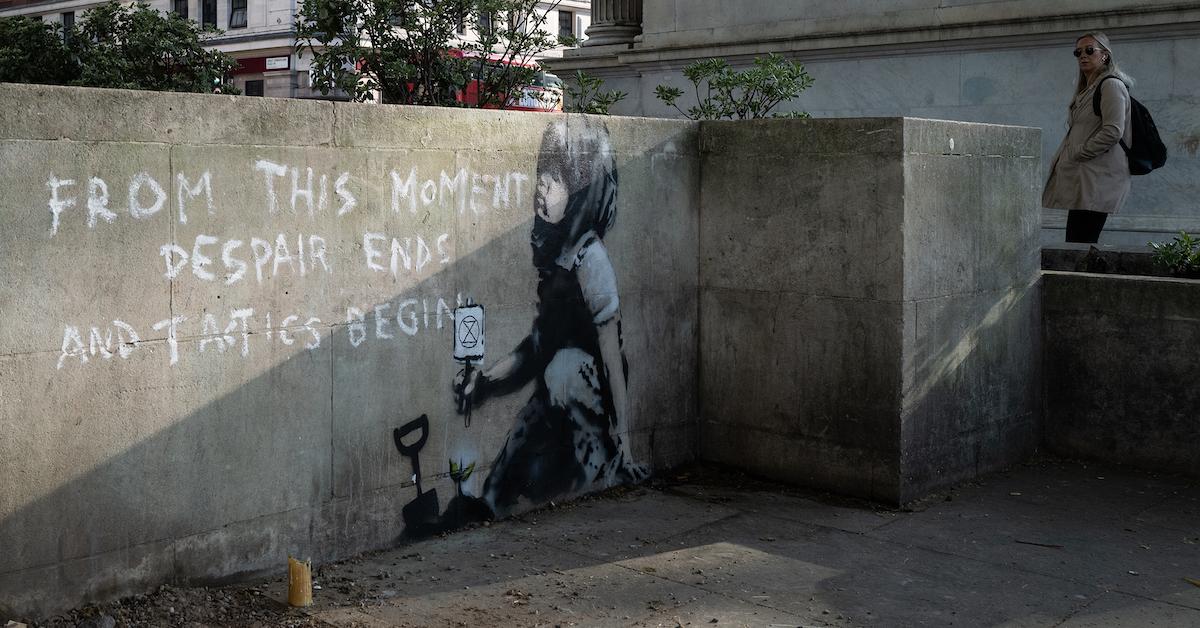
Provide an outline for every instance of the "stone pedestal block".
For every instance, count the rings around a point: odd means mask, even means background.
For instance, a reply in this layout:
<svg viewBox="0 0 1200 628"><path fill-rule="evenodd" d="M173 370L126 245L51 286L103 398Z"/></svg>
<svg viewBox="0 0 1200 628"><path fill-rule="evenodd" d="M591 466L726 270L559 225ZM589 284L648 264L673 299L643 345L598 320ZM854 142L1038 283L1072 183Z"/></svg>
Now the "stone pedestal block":
<svg viewBox="0 0 1200 628"><path fill-rule="evenodd" d="M901 118L703 123L701 130L701 456L774 478L895 504L913 500L935 489L1017 461L1034 449L1039 435L1040 329L1038 215L1040 133L1036 129Z"/></svg>

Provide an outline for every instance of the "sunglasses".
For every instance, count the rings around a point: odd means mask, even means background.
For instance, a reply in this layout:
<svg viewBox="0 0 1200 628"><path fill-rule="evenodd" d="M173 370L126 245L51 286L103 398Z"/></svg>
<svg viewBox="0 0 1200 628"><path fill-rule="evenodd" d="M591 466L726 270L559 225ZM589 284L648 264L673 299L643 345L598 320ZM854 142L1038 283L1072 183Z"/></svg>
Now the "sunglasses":
<svg viewBox="0 0 1200 628"><path fill-rule="evenodd" d="M1098 50L1098 49L1092 46L1088 46L1082 49L1077 48L1073 50L1073 55L1077 58L1085 54L1088 56L1095 54Z"/></svg>

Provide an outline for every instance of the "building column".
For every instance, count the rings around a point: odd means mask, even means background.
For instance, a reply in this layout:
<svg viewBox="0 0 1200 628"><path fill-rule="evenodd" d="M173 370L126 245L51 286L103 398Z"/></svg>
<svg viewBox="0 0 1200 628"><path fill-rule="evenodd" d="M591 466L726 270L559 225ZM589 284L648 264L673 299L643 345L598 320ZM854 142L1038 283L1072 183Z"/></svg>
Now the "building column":
<svg viewBox="0 0 1200 628"><path fill-rule="evenodd" d="M632 45L634 38L642 32L643 0L591 0L591 24L586 32L588 39L583 42L583 46L589 46L623 44Z"/></svg>

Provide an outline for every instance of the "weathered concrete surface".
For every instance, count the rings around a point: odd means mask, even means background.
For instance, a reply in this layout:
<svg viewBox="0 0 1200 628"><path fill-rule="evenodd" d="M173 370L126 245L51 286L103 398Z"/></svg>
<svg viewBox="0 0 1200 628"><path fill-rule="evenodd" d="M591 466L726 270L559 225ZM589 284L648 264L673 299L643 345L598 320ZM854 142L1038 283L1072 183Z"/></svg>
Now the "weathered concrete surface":
<svg viewBox="0 0 1200 628"><path fill-rule="evenodd" d="M1038 434L1038 376L1037 131L1029 129L909 119L858 119L702 124L701 315L701 456L780 479L894 503L911 500L930 489L1020 460L1034 448Z"/></svg>
<svg viewBox="0 0 1200 628"><path fill-rule="evenodd" d="M1196 384L1200 372L1200 281L1193 280L1055 272L1046 272L1043 282L1045 341L1046 446L1059 454L1200 476L1200 422L1196 410L1200 405L1200 389Z"/></svg>
<svg viewBox="0 0 1200 628"><path fill-rule="evenodd" d="M1037 132L1029 129L893 118L719 124L279 101L228 97L3 85L0 96L13 114L0 119L0 302L0 478L0 614L30 616L167 582L210 582L275 568L289 553L329 560L391 545L422 519L407 508L427 504L436 528L458 517L448 504L455 495L488 497L484 483L509 461L529 461L507 480L522 491L564 476L591 450L620 465L607 437L628 439L630 460L651 472L703 457L789 481L896 503L1022 458L1036 442L1040 404L1036 227ZM536 186L549 197L555 178L590 172L588 191L618 184L616 224L597 242L612 272L581 248L537 269L530 258ZM455 408L452 309L468 299L486 306L487 371L527 340L538 359L527 380L478 404L469 423ZM553 362L597 344L619 322L613 344L628 362L627 415L617 418L609 364ZM426 416L418 466L398 449L392 432ZM604 479L514 500L513 513L600 487ZM535 431L517 420L564 407L542 441L499 454ZM455 484L450 467L475 464L472 476ZM557 130L572 138L568 145L544 144Z"/></svg>
<svg viewBox="0 0 1200 628"><path fill-rule="evenodd" d="M948 491L910 511L897 512L793 490L709 470L674 478L654 488L614 494L329 566L320 571L312 609L288 611L288 625L379 626L539 625L624 626L1191 626L1200 624L1200 589L1187 581L1200 563L1200 485L1185 479L1075 463L1036 462ZM199 622L227 611L199 596L173 591L181 603L151 600L136 617L151 625L180 617ZM242 611L278 608L287 587L281 578L253 588L263 596L240 595ZM131 608L101 609L123 619Z"/></svg>
<svg viewBox="0 0 1200 628"><path fill-rule="evenodd" d="M1037 132L1023 128L905 119L903 259L904 318L901 419L901 501L921 496L930 488L951 483L1022 460L1037 447L1040 434L1040 295L1037 289L1040 271L1038 203L1040 188Z"/></svg>
<svg viewBox="0 0 1200 628"><path fill-rule="evenodd" d="M719 123L702 125L701 314L701 444L703 457L780 479L883 500L898 499L900 374L903 221L902 120L867 120Z"/></svg>
<svg viewBox="0 0 1200 628"><path fill-rule="evenodd" d="M290 553L324 561L390 545L407 529L402 508L416 497L413 463L394 446L392 430L425 413L430 419L428 439L419 453L421 489L437 493L442 510L459 489L448 476L451 461L477 465L461 490L477 496L534 386L478 405L469 428L454 406L451 308L468 297L486 306L486 368L529 335L539 297L529 246L539 154L544 131L554 123L589 134L603 121L567 116L373 106L218 96L0 85L0 319L0 616L33 617L82 602L148 589L162 582L207 582L279 567ZM629 378L629 413L620 429L638 462L651 471L695 459L696 375L697 345L698 124L658 120L611 120L606 134L619 177L616 223L603 240L615 274Z"/></svg>

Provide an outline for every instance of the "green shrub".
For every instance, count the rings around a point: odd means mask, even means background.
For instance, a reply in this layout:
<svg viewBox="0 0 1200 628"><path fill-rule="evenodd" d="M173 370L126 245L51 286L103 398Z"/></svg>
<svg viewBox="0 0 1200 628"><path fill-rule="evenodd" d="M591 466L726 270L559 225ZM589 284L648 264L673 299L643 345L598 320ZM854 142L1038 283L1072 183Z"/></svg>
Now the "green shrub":
<svg viewBox="0 0 1200 628"><path fill-rule="evenodd" d="M78 76L79 71L76 63L69 53L65 44L60 25L56 23L43 23L40 19L16 16L0 18L0 82L27 83L64 84Z"/></svg>
<svg viewBox="0 0 1200 628"><path fill-rule="evenodd" d="M771 110L780 103L794 99L803 91L812 85L813 79L801 64L772 53L764 58L756 58L752 67L742 71L735 71L722 59L701 60L686 66L683 71L684 76L692 83L697 104L683 111L676 102L685 92L680 88L661 85L656 87L656 97L688 118L694 120L743 119L774 117L807 118L808 113L770 114Z"/></svg>
<svg viewBox="0 0 1200 628"><path fill-rule="evenodd" d="M97 87L204 93L219 87L226 94L239 93L226 79L237 68L237 63L230 55L206 48L209 39L222 33L215 28L202 26L173 12L160 12L144 1L126 5L111 0L85 12L77 30L69 39L69 48L79 61L81 74L72 84Z"/></svg>
<svg viewBox="0 0 1200 628"><path fill-rule="evenodd" d="M568 83L566 87L567 103L566 108L568 112L608 115L610 107L627 97L626 93L618 90L602 91L603 80L599 78L577 70L572 83Z"/></svg>
<svg viewBox="0 0 1200 628"><path fill-rule="evenodd" d="M1200 238L1183 231L1170 242L1163 243L1155 242L1149 243L1153 251L1153 260L1156 266L1177 276L1200 276Z"/></svg>

